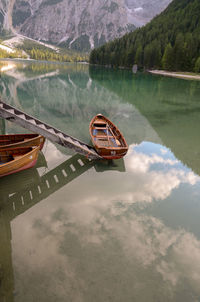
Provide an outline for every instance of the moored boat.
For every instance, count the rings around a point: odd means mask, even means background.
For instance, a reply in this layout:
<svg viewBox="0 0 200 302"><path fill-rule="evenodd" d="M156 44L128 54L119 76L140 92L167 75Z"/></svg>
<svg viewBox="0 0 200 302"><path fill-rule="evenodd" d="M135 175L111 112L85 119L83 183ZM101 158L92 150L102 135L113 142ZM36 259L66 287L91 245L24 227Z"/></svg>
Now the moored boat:
<svg viewBox="0 0 200 302"><path fill-rule="evenodd" d="M126 142L124 137L118 128L107 118L101 114L98 114L91 120L89 128L91 138L94 146L99 155L103 157L105 159L118 159L122 157L126 154L128 150L128 146Z"/></svg>
<svg viewBox="0 0 200 302"><path fill-rule="evenodd" d="M1 177L15 173L32 167L36 164L40 147L41 146L37 146L37 147L8 148L4 150L0 150L0 177Z"/></svg>
<svg viewBox="0 0 200 302"><path fill-rule="evenodd" d="M5 135L0 135L0 150L6 149L8 148L23 147L27 147L40 146L40 150L42 149L45 141L45 138L42 136L38 134L9 134Z"/></svg>

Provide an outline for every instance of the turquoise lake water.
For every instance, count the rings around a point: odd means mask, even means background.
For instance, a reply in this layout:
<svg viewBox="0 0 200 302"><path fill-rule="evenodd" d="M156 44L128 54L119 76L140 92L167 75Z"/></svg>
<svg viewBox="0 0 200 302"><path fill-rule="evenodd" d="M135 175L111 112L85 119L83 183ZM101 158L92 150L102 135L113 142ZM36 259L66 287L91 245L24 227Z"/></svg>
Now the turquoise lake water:
<svg viewBox="0 0 200 302"><path fill-rule="evenodd" d="M6 102L87 143L91 143L88 129L90 120L98 113L102 113L114 122L121 130L129 145L129 151L123 159L110 162L94 162L47 140L35 168L0 179L0 302L129 302L200 301L200 119L200 82L169 78L140 73L135 75L126 70L115 70L92 67L82 64L55 64L26 62L4 61L0 63L1 72L0 85L1 98ZM0 133L29 132L10 122L0 120Z"/></svg>

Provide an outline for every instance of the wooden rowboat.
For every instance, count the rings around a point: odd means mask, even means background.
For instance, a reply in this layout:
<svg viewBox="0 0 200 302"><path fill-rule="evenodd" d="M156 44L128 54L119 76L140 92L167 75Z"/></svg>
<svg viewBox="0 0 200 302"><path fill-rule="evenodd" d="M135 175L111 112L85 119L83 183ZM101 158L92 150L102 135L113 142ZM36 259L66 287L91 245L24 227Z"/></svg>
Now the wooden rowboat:
<svg viewBox="0 0 200 302"><path fill-rule="evenodd" d="M38 134L10 134L6 135L0 135L0 150L6 149L8 148L23 147L27 147L40 146L40 150L42 149L45 141L45 138L42 136Z"/></svg>
<svg viewBox="0 0 200 302"><path fill-rule="evenodd" d="M89 129L92 142L95 148L99 155L103 157L105 159L118 159L122 157L126 154L128 150L128 146L122 134L119 130L109 119L105 117L101 114L99 114L93 118L90 123Z"/></svg>
<svg viewBox="0 0 200 302"><path fill-rule="evenodd" d="M40 147L41 146L36 147L8 148L4 150L0 150L0 177L1 177L15 173L32 167L36 164Z"/></svg>

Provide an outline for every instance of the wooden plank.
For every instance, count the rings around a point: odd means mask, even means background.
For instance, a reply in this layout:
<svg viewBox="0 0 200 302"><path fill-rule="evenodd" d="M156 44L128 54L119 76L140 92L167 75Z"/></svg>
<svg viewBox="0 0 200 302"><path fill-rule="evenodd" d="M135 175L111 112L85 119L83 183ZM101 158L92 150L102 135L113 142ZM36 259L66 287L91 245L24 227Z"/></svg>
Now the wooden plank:
<svg viewBox="0 0 200 302"><path fill-rule="evenodd" d="M77 139L72 137L53 127L47 124L46 124L39 120L5 103L0 100L0 116L13 122L31 131L42 135L48 139L63 146L74 150L78 153L82 154L92 159L102 159L98 154L94 148Z"/></svg>

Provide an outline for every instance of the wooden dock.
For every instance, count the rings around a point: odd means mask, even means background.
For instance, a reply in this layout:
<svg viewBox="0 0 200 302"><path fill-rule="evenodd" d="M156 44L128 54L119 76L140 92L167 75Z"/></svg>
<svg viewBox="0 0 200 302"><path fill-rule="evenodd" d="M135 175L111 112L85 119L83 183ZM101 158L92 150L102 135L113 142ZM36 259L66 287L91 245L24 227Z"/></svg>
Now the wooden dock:
<svg viewBox="0 0 200 302"><path fill-rule="evenodd" d="M17 109L12 106L7 104L0 99L0 117L13 122L35 133L42 135L51 141L55 143L59 144L64 147L72 149L76 152L85 156L91 159L102 159L102 157L98 154L94 148L87 144L49 125Z"/></svg>

